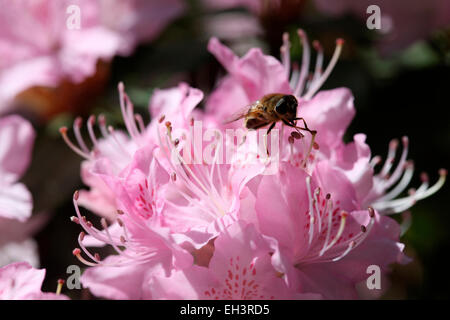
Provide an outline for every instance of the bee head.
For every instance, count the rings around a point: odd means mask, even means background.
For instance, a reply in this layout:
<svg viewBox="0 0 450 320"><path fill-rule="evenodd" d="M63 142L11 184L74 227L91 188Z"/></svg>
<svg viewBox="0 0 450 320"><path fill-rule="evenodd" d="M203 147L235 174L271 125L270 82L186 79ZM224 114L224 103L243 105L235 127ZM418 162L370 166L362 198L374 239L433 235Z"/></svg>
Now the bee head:
<svg viewBox="0 0 450 320"><path fill-rule="evenodd" d="M284 115L285 114L296 114L297 110L298 103L296 98L292 95L285 95L281 98L280 98L275 107L275 111L280 114Z"/></svg>

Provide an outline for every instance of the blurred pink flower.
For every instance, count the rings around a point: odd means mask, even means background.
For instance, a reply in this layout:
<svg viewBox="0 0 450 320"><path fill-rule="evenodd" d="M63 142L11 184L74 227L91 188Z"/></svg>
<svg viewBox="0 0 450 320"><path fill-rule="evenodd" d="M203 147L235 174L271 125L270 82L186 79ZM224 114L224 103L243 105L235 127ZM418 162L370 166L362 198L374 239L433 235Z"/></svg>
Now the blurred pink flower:
<svg viewBox="0 0 450 320"><path fill-rule="evenodd" d="M0 118L0 217L11 219L16 219L23 222L31 216L32 208L32 200L31 195L24 185L18 181L21 177L29 165L35 134L34 130L30 123L18 116L14 115Z"/></svg>
<svg viewBox="0 0 450 320"><path fill-rule="evenodd" d="M0 267L12 262L21 261L26 261L35 266L39 266L39 258L37 250L37 244L29 237L41 226L45 219L45 215L40 215L31 217L32 211L32 198L30 192L22 183L18 182L29 165L35 134L34 130L30 123L20 117L15 115L0 118Z"/></svg>
<svg viewBox="0 0 450 320"><path fill-rule="evenodd" d="M172 20L181 14L185 4L180 0L161 1L157 0L96 1L88 0L65 1L23 0L17 1L1 0L2 9L0 15L0 112L6 109L17 94L33 86L56 87L63 79L78 84L95 73L97 60L110 61L115 54L126 55L130 54L139 42L151 40ZM80 28L71 29L65 24L69 22L71 11L67 11L70 6L78 6L80 15Z"/></svg>
<svg viewBox="0 0 450 320"><path fill-rule="evenodd" d="M45 293L40 290L45 276L45 269L34 269L30 264L23 262L15 263L0 268L0 300L66 300L69 298L64 295L49 293Z"/></svg>
<svg viewBox="0 0 450 320"><path fill-rule="evenodd" d="M201 0L207 8L216 9L227 9L240 7L245 8L254 13L260 13L262 9L262 6L265 1L257 0ZM278 2L278 0L274 0L274 2Z"/></svg>
<svg viewBox="0 0 450 320"><path fill-rule="evenodd" d="M367 8L372 5L379 5L381 16L381 29L380 48L383 53L391 53L399 49L405 48L418 40L426 38L434 31L440 28L450 27L450 3L446 0L433 0L427 1L417 0L405 2L401 1L379 0L375 1L371 0L339 0L335 1L321 0L315 0L315 4L320 11L335 16L351 13L365 22L372 13L367 13Z"/></svg>

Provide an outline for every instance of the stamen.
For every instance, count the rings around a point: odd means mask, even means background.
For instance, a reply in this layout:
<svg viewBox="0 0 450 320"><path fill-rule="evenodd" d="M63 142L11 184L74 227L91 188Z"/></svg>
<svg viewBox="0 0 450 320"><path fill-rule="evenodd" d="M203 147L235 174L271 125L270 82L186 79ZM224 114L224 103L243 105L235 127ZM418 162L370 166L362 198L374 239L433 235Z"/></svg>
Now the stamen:
<svg viewBox="0 0 450 320"><path fill-rule="evenodd" d="M97 147L98 143L96 136L94 132L93 126L95 125L96 119L94 115L91 115L88 120L87 123L88 131L90 138L94 145L94 147Z"/></svg>
<svg viewBox="0 0 450 320"><path fill-rule="evenodd" d="M336 235L331 242L327 247L325 250L326 251L328 250L338 241L342 234L345 228L346 221L348 214L347 212L343 211L341 214L341 222L338 231Z"/></svg>
<svg viewBox="0 0 450 320"><path fill-rule="evenodd" d="M341 255L337 257L332 259L331 261L335 262L341 260L343 258L355 247L356 243L355 241L351 241L347 248Z"/></svg>
<svg viewBox="0 0 450 320"><path fill-rule="evenodd" d="M313 95L317 92L329 76L330 75L338 60L341 53L343 44L344 44L344 40L342 39L337 39L336 42L336 47L332 57L326 69L320 77L313 83L304 97L307 100L311 99Z"/></svg>
<svg viewBox="0 0 450 320"><path fill-rule="evenodd" d="M311 177L307 175L306 180L307 190L309 202L309 208L308 212L310 220L309 223L309 237L308 246L310 246L313 238L314 229L313 231L314 225L313 205L313 200L311 192Z"/></svg>
<svg viewBox="0 0 450 320"><path fill-rule="evenodd" d="M370 162L370 166L373 168L375 168L380 162L381 164L382 159L381 156L375 156L375 158L374 156Z"/></svg>
<svg viewBox="0 0 450 320"><path fill-rule="evenodd" d="M106 117L102 114L101 113L98 117L98 120L101 132L103 137L106 139L109 135L107 131L106 124Z"/></svg>
<svg viewBox="0 0 450 320"><path fill-rule="evenodd" d="M407 154L408 154L408 139L406 136L402 138L403 148L402 154L398 164L396 168L389 179L386 181L383 187L386 189L392 186L400 177L405 166Z"/></svg>
<svg viewBox="0 0 450 320"><path fill-rule="evenodd" d="M62 288L65 282L63 279L59 279L58 278L57 283L56 295L60 295Z"/></svg>
<svg viewBox="0 0 450 320"><path fill-rule="evenodd" d="M406 169L403 175L403 177L401 181L397 184L395 188L394 188L383 196L379 198L376 202L380 202L392 199L396 197L407 188L413 176L414 170L414 165L412 161L410 161L405 164Z"/></svg>
<svg viewBox="0 0 450 320"><path fill-rule="evenodd" d="M81 256L81 250L79 248L75 248L72 252L72 253L79 261L88 266L94 267L98 265L95 263L90 262L85 259Z"/></svg>
<svg viewBox="0 0 450 320"><path fill-rule="evenodd" d="M89 154L89 150L86 145L84 141L80 132L80 130L82 126L83 121L81 117L77 117L74 122L73 127L76 139L78 143L78 144L85 153Z"/></svg>
<svg viewBox="0 0 450 320"><path fill-rule="evenodd" d="M302 59L302 63L298 82L296 87L294 90L294 95L297 96L301 96L301 95L303 91L307 75L309 71L310 59L310 49L307 36L305 32L301 29L300 28L297 32L302 44L303 50Z"/></svg>
<svg viewBox="0 0 450 320"><path fill-rule="evenodd" d="M317 55L315 69L313 77L312 82L313 83L319 78L322 73L323 59L324 58L323 49L319 41L315 40L313 42L313 46L316 51L317 51Z"/></svg>
<svg viewBox="0 0 450 320"><path fill-rule="evenodd" d="M84 152L79 148L73 144L71 140L68 138L67 133L67 127L61 127L59 130L60 134L61 134L63 139L65 142L69 147L71 149L76 153L82 157L88 160L91 160L91 158L89 154Z"/></svg>
<svg viewBox="0 0 450 320"><path fill-rule="evenodd" d="M385 162L379 175L380 178L385 178L389 172L392 166L395 159L396 149L397 151L398 143L399 143L397 139L394 139L390 141L389 145L388 154Z"/></svg>
<svg viewBox="0 0 450 320"><path fill-rule="evenodd" d="M290 72L290 48L289 35L286 31L284 34L283 32L283 44L280 50L281 50L281 56L282 62L284 66L286 74L286 78L289 78Z"/></svg>

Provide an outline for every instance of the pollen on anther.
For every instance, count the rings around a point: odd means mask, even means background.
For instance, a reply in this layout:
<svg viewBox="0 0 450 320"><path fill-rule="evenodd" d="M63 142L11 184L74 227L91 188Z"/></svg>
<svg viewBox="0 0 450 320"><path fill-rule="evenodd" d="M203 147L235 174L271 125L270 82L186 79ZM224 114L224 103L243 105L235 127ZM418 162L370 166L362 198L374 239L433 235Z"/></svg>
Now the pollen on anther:
<svg viewBox="0 0 450 320"><path fill-rule="evenodd" d="M339 39L336 39L336 43L338 46L342 46L345 42L345 40L341 38L337 38Z"/></svg>

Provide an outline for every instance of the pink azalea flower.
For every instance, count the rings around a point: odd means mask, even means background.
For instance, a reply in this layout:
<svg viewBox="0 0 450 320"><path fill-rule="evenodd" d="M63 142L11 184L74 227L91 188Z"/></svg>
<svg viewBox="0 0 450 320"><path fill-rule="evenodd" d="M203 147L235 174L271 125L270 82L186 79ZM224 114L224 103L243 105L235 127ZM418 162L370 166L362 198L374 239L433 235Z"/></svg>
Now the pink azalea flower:
<svg viewBox="0 0 450 320"><path fill-rule="evenodd" d="M78 209L79 195L78 191L73 199L78 213L72 220L80 224L88 235L80 234L79 243L84 252L93 262L85 260L78 248L73 253L85 264L96 267L83 274L83 283L95 293L104 296L118 298L143 297L145 293L144 289L131 292L126 289L127 283L116 282L116 277L110 278L105 270L123 265L124 269L135 268L134 276L144 279L150 266L163 265L165 272L169 272L170 268L188 263L192 256L188 251L181 250L181 246L190 251L198 249L217 236L224 228L237 219L240 194L246 182L259 172L262 166L232 170L230 165L213 162L209 165L177 163L182 157L175 159L169 155L173 155L175 150L194 140L192 136L176 137L176 130L172 128L172 123L184 127L191 128L190 113L202 96L198 90L188 88L183 84L177 88L156 92L151 103L151 111L155 118L146 129L142 126L140 133L134 131L135 119L130 103L123 109L124 117L131 137L128 141L135 140L136 145L141 144L131 157L130 163L124 169L117 169L114 154L102 152L97 146L101 143L92 135L94 151L82 150L85 145L79 133L79 121L75 122L74 130L80 147L68 140L66 127L61 129L63 137L73 150L86 157L91 164L90 174L100 180L115 200L115 205L120 215L117 219L117 223L110 227L106 226L106 220L102 219L102 227L106 230L100 231L82 217ZM99 256L90 252L85 246L109 244L119 253L119 257L110 257L102 261ZM155 148L155 138L148 136L149 131L156 135L158 141ZM120 84L121 97L128 101ZM160 114L171 121L161 121ZM115 146L126 150L120 143ZM126 246L125 250L120 250L118 246ZM114 130L109 130L110 135L116 134ZM108 285L111 290L104 290ZM104 275L99 279L98 274Z"/></svg>
<svg viewBox="0 0 450 320"><path fill-rule="evenodd" d="M280 140L281 152L280 158L288 161L297 166L309 166L310 173L315 162L322 159L331 159L357 188L358 200L366 206L372 206L382 213L396 213L405 211L419 200L426 198L441 189L446 177L446 170L439 170L439 180L430 188L427 176L423 175L424 182L413 195L400 199L394 199L406 189L412 177L413 169L411 162L407 166L408 141L406 137L402 139L404 148L401 158L394 171L392 167L398 142L392 142L385 164L379 174L374 175L374 167L380 160L379 155L372 159L370 149L365 142L365 135L356 135L353 142L348 145L344 144L342 138L355 113L352 93L346 88L318 91L331 73L338 60L344 40L338 39L335 51L327 67L323 70L324 57L321 45L316 41L312 44L318 54L316 59L312 76L308 77L311 61L310 48L306 34L300 29L298 33L303 47L302 63L300 68L291 60L289 51L290 45L288 34L283 35L283 45L281 49L281 62L271 56L264 55L260 49L251 49L244 57L240 58L214 38L210 40L208 48L229 73L219 83L217 88L210 96L206 105L206 117L214 118L219 123L252 103L267 94L274 93L294 94L299 102L298 116L304 118L309 128L318 131L315 141L321 148L311 153L311 139L307 134L301 143L290 137L291 130L286 130L280 123L275 127L280 129L283 135ZM242 126L241 120L225 126Z"/></svg>
<svg viewBox="0 0 450 320"><path fill-rule="evenodd" d="M368 210L360 207L357 201L354 187L339 170L334 169L326 160L316 165L313 175L309 176L303 171L287 163L282 164L278 174L262 178L257 190L255 207L261 232L278 240L282 255L277 263L295 265L298 270L292 274L287 273L288 279L299 282L304 289L322 294L326 299L357 298L355 285L367 278L366 270L368 266L375 264L381 267L385 273L391 263L407 261L402 254L403 245L398 242L400 230L396 222L387 217L381 216L371 208Z"/></svg>
<svg viewBox="0 0 450 320"><path fill-rule="evenodd" d="M155 147L158 141L157 136L157 128L161 127L158 119L163 115L166 120L182 128L186 128L191 116L191 112L202 98L203 93L182 83L176 88L162 90L156 89L149 106L153 121L146 127L140 115L134 113L134 107L125 91L123 83L118 85L120 100L120 105L126 128L126 132L115 129L107 125L105 117L101 114L98 118L98 124L102 137L96 137L95 131L96 117L92 115L87 121L87 125L90 141L86 142L82 136L81 129L83 124L81 117L75 120L73 127L76 143L72 142L67 135L67 127L62 127L60 131L65 141L70 148L86 160L82 164L81 175L84 183L90 187L89 191L81 190L79 196L79 204L110 220L114 220L117 208L115 197L104 181L95 174L93 169L95 162L99 159L106 158L109 162L110 175L116 176L130 164L136 151L142 147L151 148ZM92 148L87 147L91 142Z"/></svg>
<svg viewBox="0 0 450 320"><path fill-rule="evenodd" d="M399 49L405 48L418 40L428 37L431 33L437 29L450 26L449 22L450 18L450 6L448 1L444 0L419 1L421 0L409 1L407 5L401 1L392 1L380 0L376 1L344 0L337 1L315 0L315 4L320 11L330 15L337 16L349 13L353 14L358 18L365 22L370 15L367 11L368 7L372 5L376 5L380 7L381 21L381 28L380 32L382 36L379 43L381 51L385 53L391 53Z"/></svg>
<svg viewBox="0 0 450 320"><path fill-rule="evenodd" d="M69 298L64 295L49 293L45 293L40 290L45 276L45 269L34 269L30 264L23 262L15 263L0 268L0 300L66 300Z"/></svg>
<svg viewBox="0 0 450 320"><path fill-rule="evenodd" d="M207 266L198 266L194 265L188 268L174 272L168 277L161 275L153 275L149 282L150 290L153 299L200 299L204 300L211 299L221 300L236 299L242 300L281 299L318 299L321 295L313 294L299 294L294 290L290 289L285 282L282 275L272 266L270 253L274 252L271 243L256 231L255 227L241 222L237 222L230 226L214 240L214 252Z"/></svg>
<svg viewBox="0 0 450 320"><path fill-rule="evenodd" d="M77 84L95 73L97 60L110 61L115 54L129 55L139 42L153 39L166 25L183 11L185 4L180 0L161 1L157 0L97 1L86 0L66 1L33 1L27 0L15 1L1 0L2 10L0 14L1 35L0 40L0 99L1 111L8 107L16 95L32 86L56 87L63 79ZM67 11L69 6L78 6L80 13L80 29L71 29L65 25L71 19Z"/></svg>
<svg viewBox="0 0 450 320"><path fill-rule="evenodd" d="M373 169L378 158L372 159L364 135L356 135L352 143L345 145L341 139L354 114L353 97L346 88L318 92L336 62L342 45L340 40L329 65L322 71L322 52L319 45L314 45L320 54L313 75L307 82L309 56L306 35L300 30L299 34L305 46L302 68L290 70L289 39L284 36L283 63L254 49L240 59L215 39L211 39L209 47L230 73L209 99L205 112L194 109L203 97L201 92L183 84L176 88L157 91L150 102L151 123L146 127L136 114L120 83L121 107L128 133L119 140L112 129L100 124L105 140L112 139L116 148L126 155L122 163L115 152L102 152L92 129L93 121L88 121L88 129L94 148L91 152L81 138L77 120L74 129L78 147L68 139L66 129L62 129L64 139L74 151L87 158L90 174L103 183L120 215L110 227L102 218L103 231L96 228L78 210L79 192L75 193L74 200L77 216L72 219L85 229L79 236L80 249L74 249L74 256L91 267L84 273L82 283L97 295L115 299L138 298L205 298L209 296L235 298L249 295L227 292L225 260L234 257L226 248L241 252L242 268L255 258L263 264L264 277L257 280L264 296L292 299L311 292L330 299L359 297L356 288L367 277L366 268L376 263L386 275L391 264L407 262L399 242L400 228L395 221L383 215L404 210L415 202L437 191L445 181L445 171L434 186L429 187L427 181L412 195L404 199L395 199L408 184L412 172L406 161L406 147L397 168L391 171L396 146L393 142L385 166L376 176ZM294 94L300 102L299 115L304 116L309 127L318 131L315 143L311 137L281 128L279 159L273 154L264 159L245 147L254 143L249 139L237 147L230 147L235 153L229 164L218 162L221 150L220 131L215 131L208 145L195 145L208 129L224 129L222 122L226 115L220 111L235 112L237 104L244 106L266 94L275 92ZM118 254L102 259L86 247L105 244L112 246ZM196 150L209 152L211 162L197 157ZM271 176L265 171L274 161L280 161ZM195 120L201 120L206 126L196 133ZM189 288L185 285L187 277L192 281Z"/></svg>

